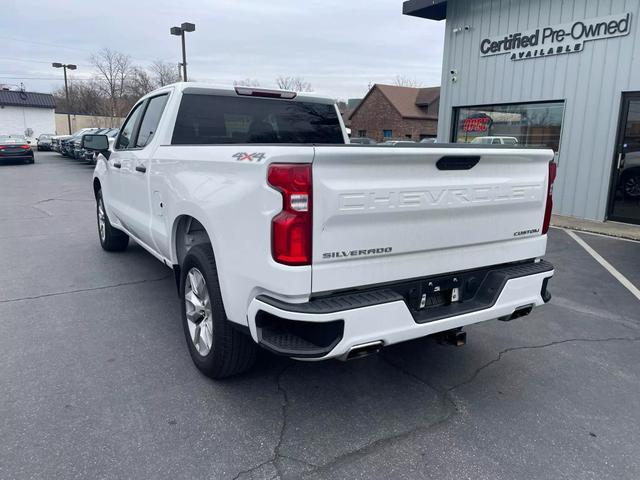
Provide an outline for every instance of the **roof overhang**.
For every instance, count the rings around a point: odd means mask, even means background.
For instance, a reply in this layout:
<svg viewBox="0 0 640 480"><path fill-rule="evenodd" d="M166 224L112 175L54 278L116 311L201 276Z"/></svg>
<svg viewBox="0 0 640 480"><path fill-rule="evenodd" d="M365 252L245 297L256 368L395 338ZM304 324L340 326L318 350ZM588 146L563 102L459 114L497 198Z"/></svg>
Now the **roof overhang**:
<svg viewBox="0 0 640 480"><path fill-rule="evenodd" d="M406 15L435 20L442 20L446 19L447 1L445 0L408 0L403 2L403 14Z"/></svg>

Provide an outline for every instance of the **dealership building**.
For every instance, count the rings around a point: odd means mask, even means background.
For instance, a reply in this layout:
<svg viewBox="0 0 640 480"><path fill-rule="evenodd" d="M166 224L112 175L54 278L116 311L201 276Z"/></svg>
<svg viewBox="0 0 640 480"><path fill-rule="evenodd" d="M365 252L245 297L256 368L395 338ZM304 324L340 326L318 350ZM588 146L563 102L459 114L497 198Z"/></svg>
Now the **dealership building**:
<svg viewBox="0 0 640 480"><path fill-rule="evenodd" d="M640 0L410 0L403 3L403 14L437 21L446 20L446 26L439 114L438 137L439 142L514 143L521 145L544 145L556 151L558 175L554 188L554 213L585 219L640 223L640 21Z"/></svg>

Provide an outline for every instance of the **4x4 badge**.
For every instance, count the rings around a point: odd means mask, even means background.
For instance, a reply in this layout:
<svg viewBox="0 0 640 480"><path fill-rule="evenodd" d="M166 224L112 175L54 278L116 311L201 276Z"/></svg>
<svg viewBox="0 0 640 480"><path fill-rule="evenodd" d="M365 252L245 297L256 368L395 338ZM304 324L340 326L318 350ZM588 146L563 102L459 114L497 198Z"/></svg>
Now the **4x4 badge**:
<svg viewBox="0 0 640 480"><path fill-rule="evenodd" d="M252 162L254 161L259 162L265 159L266 154L261 152L257 153L238 152L231 157L236 158L237 161L247 161Z"/></svg>

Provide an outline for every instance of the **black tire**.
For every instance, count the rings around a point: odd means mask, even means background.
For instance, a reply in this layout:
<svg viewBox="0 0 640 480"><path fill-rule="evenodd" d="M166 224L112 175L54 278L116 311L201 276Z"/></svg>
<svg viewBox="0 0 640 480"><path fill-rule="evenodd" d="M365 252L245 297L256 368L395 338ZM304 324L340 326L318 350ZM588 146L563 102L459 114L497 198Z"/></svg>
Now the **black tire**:
<svg viewBox="0 0 640 480"><path fill-rule="evenodd" d="M180 276L180 296L183 327L186 340L192 360L198 369L207 376L214 379L220 379L236 375L249 370L255 362L257 346L251 337L234 328L226 316L221 295L214 254L210 245L201 244L191 248L185 258L181 267ZM205 280L211 304L212 330L212 345L210 351L204 356L199 353L192 341L186 313L185 292L188 272L194 267L199 270Z"/></svg>
<svg viewBox="0 0 640 480"><path fill-rule="evenodd" d="M25 160L25 164L34 164L35 162L35 161L34 157L29 158L31 159Z"/></svg>
<svg viewBox="0 0 640 480"><path fill-rule="evenodd" d="M104 206L103 198L101 190L99 190L96 195L96 215L98 226L98 231L100 243L103 249L111 252L118 251L122 251L126 249L128 245L129 239L128 235L112 226L110 222ZM101 207L104 217L104 235L101 231L100 223Z"/></svg>
<svg viewBox="0 0 640 480"><path fill-rule="evenodd" d="M634 168L623 173L621 181L622 190L624 195L625 199L630 200L636 200L640 199L640 190L637 188L640 184L640 169Z"/></svg>

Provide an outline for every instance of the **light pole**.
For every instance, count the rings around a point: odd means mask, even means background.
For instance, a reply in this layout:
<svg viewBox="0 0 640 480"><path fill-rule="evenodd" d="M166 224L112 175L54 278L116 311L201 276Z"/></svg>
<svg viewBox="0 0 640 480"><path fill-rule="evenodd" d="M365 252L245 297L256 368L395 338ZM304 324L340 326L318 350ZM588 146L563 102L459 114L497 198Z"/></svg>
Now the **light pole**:
<svg viewBox="0 0 640 480"><path fill-rule="evenodd" d="M182 50L182 59L183 77L183 81L187 82L187 66L186 57L185 36L185 32L191 32L195 31L195 24L186 22L182 23L180 27L171 27L170 32L172 35L181 36Z"/></svg>
<svg viewBox="0 0 640 480"><path fill-rule="evenodd" d="M69 133L71 136L71 123L69 110L70 108L68 87L67 74L67 69L73 70L77 69L77 66L73 64L64 64L55 62L51 64L55 68L63 68L64 74L65 89L65 93L67 105L67 111L68 127Z"/></svg>

